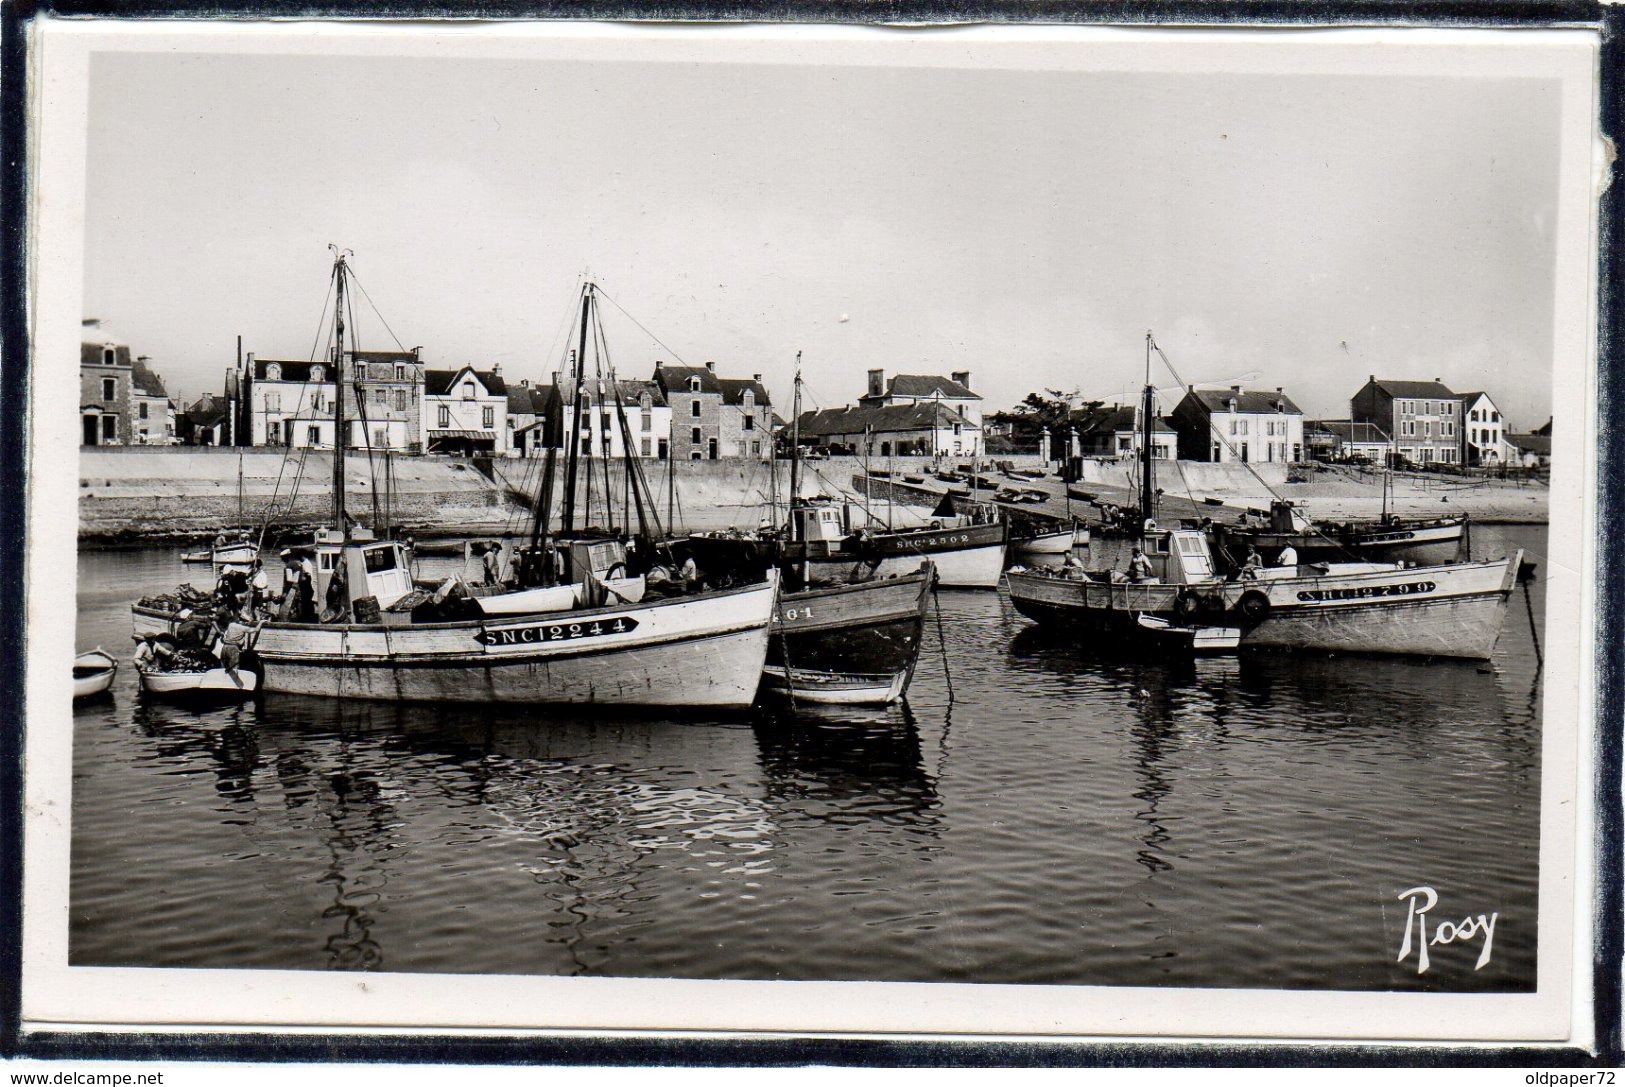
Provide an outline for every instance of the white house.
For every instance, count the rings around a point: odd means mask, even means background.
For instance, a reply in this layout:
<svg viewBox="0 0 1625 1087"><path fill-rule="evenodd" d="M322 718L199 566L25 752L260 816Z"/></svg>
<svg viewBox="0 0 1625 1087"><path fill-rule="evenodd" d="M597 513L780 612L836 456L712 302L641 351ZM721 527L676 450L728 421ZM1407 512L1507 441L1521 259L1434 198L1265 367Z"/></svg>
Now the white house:
<svg viewBox="0 0 1625 1087"><path fill-rule="evenodd" d="M672 411L659 384L653 381L619 380L613 382L588 379L584 391L585 409L580 418L580 449L595 456L619 458L628 455L639 458L669 458ZM578 425L574 391L567 384L559 388L562 440L567 441L573 427ZM623 418L632 443L629 451L622 428Z"/></svg>
<svg viewBox="0 0 1625 1087"><path fill-rule="evenodd" d="M1226 389L1196 389L1193 385L1169 416L1178 434L1179 457L1186 460L1212 462L1289 463L1304 460L1303 412L1278 388L1272 392L1248 390L1236 385Z"/></svg>
<svg viewBox="0 0 1625 1087"><path fill-rule="evenodd" d="M245 360L243 386L246 392L247 444L258 446L329 449L333 447L334 394L335 388L329 363L257 358L251 352Z"/></svg>
<svg viewBox="0 0 1625 1087"><path fill-rule="evenodd" d="M920 402L875 407L862 405L804 413L796 425L800 445L825 446L838 451L880 457L896 455L948 455L979 456L984 450L981 425L947 404L933 399Z"/></svg>
<svg viewBox="0 0 1625 1087"><path fill-rule="evenodd" d="M1461 463L1468 466L1493 466L1501 464L1506 454L1506 432L1502 415L1488 394L1482 391L1472 391L1458 394L1460 398L1461 437L1462 441Z"/></svg>
<svg viewBox="0 0 1625 1087"><path fill-rule="evenodd" d="M150 369L150 357L142 355L133 361L130 396L131 406L130 432L132 443L142 445L168 445L177 443L175 406L165 390L160 377Z"/></svg>
<svg viewBox="0 0 1625 1087"><path fill-rule="evenodd" d="M456 370L424 370L422 414L422 447L425 452L463 454L481 453L506 455L508 448L507 409L507 389L498 367L483 372L466 365Z"/></svg>
<svg viewBox="0 0 1625 1087"><path fill-rule="evenodd" d="M867 393L858 400L861 407L885 407L916 404L931 401L941 402L980 430L982 421L982 397L970 390L971 371L953 372L951 376L898 374L887 380L883 369L869 369Z"/></svg>

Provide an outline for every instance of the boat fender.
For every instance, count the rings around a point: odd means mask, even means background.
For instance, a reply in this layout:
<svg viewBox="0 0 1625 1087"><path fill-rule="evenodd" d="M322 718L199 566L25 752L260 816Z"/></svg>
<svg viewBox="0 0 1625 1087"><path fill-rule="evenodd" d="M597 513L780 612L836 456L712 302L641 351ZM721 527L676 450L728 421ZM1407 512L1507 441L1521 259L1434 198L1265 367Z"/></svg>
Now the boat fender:
<svg viewBox="0 0 1625 1087"><path fill-rule="evenodd" d="M1237 610L1245 621L1255 625L1263 621L1268 615L1271 605L1268 597L1264 592L1256 590L1250 590L1242 594L1236 606Z"/></svg>
<svg viewBox="0 0 1625 1087"><path fill-rule="evenodd" d="M1175 612L1183 619L1189 619L1197 613L1201 605L1201 600L1196 592L1190 589L1180 590L1175 602Z"/></svg>
<svg viewBox="0 0 1625 1087"><path fill-rule="evenodd" d="M627 568L625 563L617 562L607 569L604 575L604 580L610 580L620 578L624 578L627 574Z"/></svg>

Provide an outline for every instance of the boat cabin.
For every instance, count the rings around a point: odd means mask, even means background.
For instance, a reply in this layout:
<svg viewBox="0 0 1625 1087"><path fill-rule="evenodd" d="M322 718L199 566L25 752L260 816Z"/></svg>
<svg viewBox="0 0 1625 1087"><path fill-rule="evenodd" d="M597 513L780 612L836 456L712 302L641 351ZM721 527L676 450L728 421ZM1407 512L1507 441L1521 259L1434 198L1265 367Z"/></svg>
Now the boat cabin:
<svg viewBox="0 0 1625 1087"><path fill-rule="evenodd" d="M1198 529L1174 529L1151 540L1147 553L1155 569L1159 569L1161 582L1173 584L1197 584L1216 580L1216 570L1206 534Z"/></svg>
<svg viewBox="0 0 1625 1087"><path fill-rule="evenodd" d="M838 545L850 534L850 507L837 507L831 503L811 506L799 506L791 509L790 540L811 544L820 543Z"/></svg>
<svg viewBox="0 0 1625 1087"><path fill-rule="evenodd" d="M1271 502L1270 511L1269 530L1278 533L1303 533L1312 531L1312 524L1291 501L1277 500Z"/></svg>
<svg viewBox="0 0 1625 1087"><path fill-rule="evenodd" d="M365 528L356 528L346 543L342 534L332 529L319 529L316 534L315 560L317 576L315 585L319 609L336 572L342 570L350 602L372 596L380 609L388 608L414 589L405 546L393 540L379 541Z"/></svg>

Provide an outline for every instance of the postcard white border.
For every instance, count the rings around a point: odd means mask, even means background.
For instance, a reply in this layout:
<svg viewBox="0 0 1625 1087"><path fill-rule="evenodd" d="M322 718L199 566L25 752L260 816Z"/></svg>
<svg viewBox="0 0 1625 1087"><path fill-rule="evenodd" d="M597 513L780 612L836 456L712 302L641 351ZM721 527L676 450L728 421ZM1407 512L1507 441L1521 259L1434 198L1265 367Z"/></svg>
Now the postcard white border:
<svg viewBox="0 0 1625 1087"><path fill-rule="evenodd" d="M1592 640L1596 578L1596 184L1602 158L1596 135L1598 36L1586 30L1143 30L1038 26L929 28L440 23L416 28L364 23L106 22L41 18L32 27L30 62L34 204L28 572L22 1018L26 1029L307 1029L434 1032L665 1033L1143 1040L1262 1039L1590 1044L1594 707ZM71 366L81 314L89 58L100 51L342 54L883 65L1063 67L1086 70L1527 77L1560 80L1563 114L1553 377L1554 426L1546 633L1537 993L1522 996L941 984L717 981L69 967L67 957L72 719L66 678L74 651L74 617L63 610L63 542L76 536L78 482L77 376ZM999 50L1012 42L1030 43L1018 58Z"/></svg>

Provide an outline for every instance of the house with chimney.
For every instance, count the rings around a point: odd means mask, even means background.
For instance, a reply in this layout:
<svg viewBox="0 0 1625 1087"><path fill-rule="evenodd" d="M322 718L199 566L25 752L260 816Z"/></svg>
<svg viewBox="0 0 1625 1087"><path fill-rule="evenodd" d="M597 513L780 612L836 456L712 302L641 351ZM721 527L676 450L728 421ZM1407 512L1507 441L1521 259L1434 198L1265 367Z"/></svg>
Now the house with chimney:
<svg viewBox="0 0 1625 1087"><path fill-rule="evenodd" d="M1350 401L1352 421L1371 423L1383 429L1392 439L1395 456L1403 461L1419 464L1461 464L1463 458L1460 397L1439 381L1414 381L1377 378L1373 374Z"/></svg>
<svg viewBox="0 0 1625 1087"><path fill-rule="evenodd" d="M249 352L233 383L228 377L228 396L237 404L240 417L238 443L259 447L333 449L335 420L334 411L335 383L329 361L262 359Z"/></svg>
<svg viewBox="0 0 1625 1087"><path fill-rule="evenodd" d="M881 405L856 404L842 408L805 412L796 423L797 442L804 447L825 448L833 452L876 457L905 456L979 455L984 451L980 424L967 419L959 410L933 397L916 402Z"/></svg>
<svg viewBox="0 0 1625 1087"><path fill-rule="evenodd" d="M151 357L143 355L135 357L131 370L131 410L130 427L133 445L176 445L176 406L166 392L160 376L151 369Z"/></svg>
<svg viewBox="0 0 1625 1087"><path fill-rule="evenodd" d="M1192 385L1170 414L1170 420L1178 435L1177 444L1179 459L1218 463L1290 463L1304 460L1304 415L1280 387L1272 391L1248 390L1236 384L1226 389L1199 389Z"/></svg>
<svg viewBox="0 0 1625 1087"><path fill-rule="evenodd" d="M1134 407L1093 402L1070 412L1067 456L1123 458L1139 455L1143 439L1139 425L1139 411ZM1158 459L1174 459L1177 455L1177 432L1165 417L1153 420L1152 437L1152 457Z"/></svg>
<svg viewBox="0 0 1625 1087"><path fill-rule="evenodd" d="M498 365L489 370L478 370L469 364L454 370L424 369L421 443L424 452L457 455L507 455L507 387Z"/></svg>
<svg viewBox="0 0 1625 1087"><path fill-rule="evenodd" d="M583 386L579 415L573 388L555 383L556 405L549 414L556 414L560 444L569 442L572 428L580 425L580 451L596 456L618 458L629 455L636 458L667 459L670 455L672 412L659 381L588 379ZM719 436L726 430L721 421L722 411L713 413ZM757 430L758 440L766 440L765 431ZM696 396L687 402L700 402Z"/></svg>
<svg viewBox="0 0 1625 1087"><path fill-rule="evenodd" d="M81 445L132 445L131 416L132 412L133 362L129 345L102 327L100 319L87 318L82 321L80 386L81 390Z"/></svg>
<svg viewBox="0 0 1625 1087"><path fill-rule="evenodd" d="M559 420L558 395L556 385L534 384L528 378L507 386L507 404L508 456L525 458L544 456L547 448L558 448Z"/></svg>
<svg viewBox="0 0 1625 1087"><path fill-rule="evenodd" d="M697 368L657 362L652 382L664 399L669 416L669 453L673 458L692 460L734 458L765 460L772 458L772 404L759 373L748 379L718 377L714 359Z"/></svg>
<svg viewBox="0 0 1625 1087"><path fill-rule="evenodd" d="M867 391L859 400L859 406L873 408L936 402L951 408L980 432L982 421L982 397L971 390L971 371L954 371L951 376L898 374L887 379L883 369L869 369Z"/></svg>

